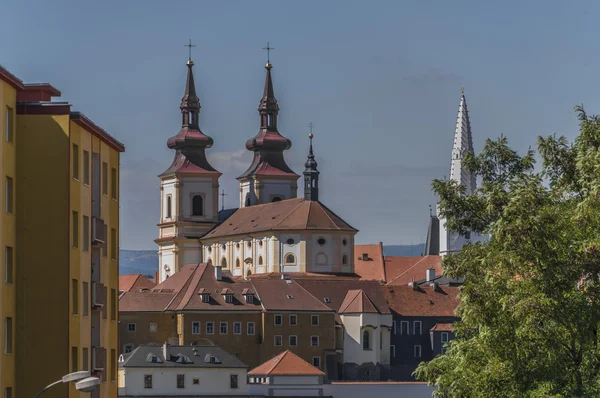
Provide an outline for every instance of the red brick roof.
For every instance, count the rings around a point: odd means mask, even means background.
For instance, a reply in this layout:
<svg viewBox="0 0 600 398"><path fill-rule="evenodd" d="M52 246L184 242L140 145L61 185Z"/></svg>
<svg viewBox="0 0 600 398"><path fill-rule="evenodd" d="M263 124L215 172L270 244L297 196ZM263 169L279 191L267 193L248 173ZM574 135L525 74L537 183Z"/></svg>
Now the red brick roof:
<svg viewBox="0 0 600 398"><path fill-rule="evenodd" d="M244 235L249 233L265 231L296 230L330 230L354 232L358 231L349 225L321 203L314 201L308 201L302 198L297 198L248 207L240 208L221 224L204 236L201 240L234 235Z"/></svg>
<svg viewBox="0 0 600 398"><path fill-rule="evenodd" d="M256 279L251 281L265 310L272 311L291 311L332 312L332 309L313 296L299 284L295 281L291 280L271 279Z"/></svg>
<svg viewBox="0 0 600 398"><path fill-rule="evenodd" d="M288 350L287 350L282 353L269 360L248 372L248 376L268 376L279 375L283 376L287 375L294 376L323 376L325 373L307 362L295 354Z"/></svg>
<svg viewBox="0 0 600 398"><path fill-rule="evenodd" d="M357 290L352 290L348 291L344 300L338 311L339 314L360 313L379 313L375 306L366 293L363 290L359 289Z"/></svg>
<svg viewBox="0 0 600 398"><path fill-rule="evenodd" d="M165 310L175 295L175 293L165 293L149 291L149 292L132 292L124 292L119 298L119 312L161 312Z"/></svg>
<svg viewBox="0 0 600 398"><path fill-rule="evenodd" d="M356 258L354 262L355 272L362 280L371 280L386 281L384 263L383 246L381 242L379 244L355 245L354 252ZM366 260L362 259L366 256Z"/></svg>
<svg viewBox="0 0 600 398"><path fill-rule="evenodd" d="M456 316L454 312L459 302L458 297L459 287L438 287L437 292L433 287L427 286L420 286L415 289L411 286L390 286L386 288L386 296L389 307L392 311L402 316L420 316L424 317L431 316L446 316L451 317Z"/></svg>
<svg viewBox="0 0 600 398"><path fill-rule="evenodd" d="M453 323L438 323L435 325L429 330L431 331L452 331L453 329Z"/></svg>
<svg viewBox="0 0 600 398"><path fill-rule="evenodd" d="M442 260L442 256L430 256L389 256L385 257L385 265L387 280L387 284L395 286L406 285L414 280L418 281L426 279L426 271L434 267L436 276L443 275Z"/></svg>
<svg viewBox="0 0 600 398"><path fill-rule="evenodd" d="M119 275L119 291L129 292L130 291L140 291L140 289L151 289L155 287L155 283L141 274L128 274L126 275Z"/></svg>

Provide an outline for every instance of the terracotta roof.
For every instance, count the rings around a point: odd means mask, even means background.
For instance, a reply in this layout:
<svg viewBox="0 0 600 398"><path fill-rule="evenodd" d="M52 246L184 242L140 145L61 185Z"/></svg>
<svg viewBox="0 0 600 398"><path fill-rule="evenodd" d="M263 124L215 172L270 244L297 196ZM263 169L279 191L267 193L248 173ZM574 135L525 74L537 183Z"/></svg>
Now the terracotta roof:
<svg viewBox="0 0 600 398"><path fill-rule="evenodd" d="M319 369L313 366L295 354L288 350L287 350L282 353L269 360L248 372L248 375L253 376L272 376L276 375L309 376L322 376L326 374Z"/></svg>
<svg viewBox="0 0 600 398"><path fill-rule="evenodd" d="M359 275L362 280L371 280L386 281L384 263L383 246L381 242L379 244L355 245L354 250L355 256L357 256L354 262L355 273Z"/></svg>
<svg viewBox="0 0 600 398"><path fill-rule="evenodd" d="M248 277L250 279L281 279L282 275L288 276L292 279L324 279L339 280L343 279L352 280L359 280L358 275L349 273L322 273L300 272L269 272L271 273L253 274Z"/></svg>
<svg viewBox="0 0 600 398"><path fill-rule="evenodd" d="M265 204L240 208L224 222L203 237L201 241L224 236L241 235L256 232L280 230L334 230L354 232L358 231L349 225L321 203L316 201L307 201L303 197Z"/></svg>
<svg viewBox="0 0 600 398"><path fill-rule="evenodd" d="M313 296L299 284L295 281L291 280L263 279L254 279L252 283L262 304L264 309L270 311L284 311L288 310L292 311L332 312L332 309Z"/></svg>
<svg viewBox="0 0 600 398"><path fill-rule="evenodd" d="M359 289L357 290L349 290L346 295L344 300L338 311L339 314L346 313L346 314L353 313L379 313L379 312L366 293L363 290Z"/></svg>
<svg viewBox="0 0 600 398"><path fill-rule="evenodd" d="M429 330L431 331L452 331L453 329L453 323L438 323L435 325Z"/></svg>
<svg viewBox="0 0 600 398"><path fill-rule="evenodd" d="M425 286L420 286L415 289L410 286L391 286L386 288L386 296L389 307L394 313L403 316L420 316L424 317L431 316L445 316L452 317L456 316L454 312L459 302L458 297L459 287L438 287L437 292L433 287Z"/></svg>
<svg viewBox="0 0 600 398"><path fill-rule="evenodd" d="M151 289L155 287L155 283L141 274L128 274L126 275L119 275L119 291L129 292L130 291L139 291L142 289Z"/></svg>
<svg viewBox="0 0 600 398"><path fill-rule="evenodd" d="M387 280L387 284L395 286L406 285L414 280L418 281L426 278L426 271L434 267L436 276L443 275L442 260L442 256L387 256L385 259L385 265Z"/></svg>
<svg viewBox="0 0 600 398"><path fill-rule="evenodd" d="M151 312L164 311L176 294L172 292L170 293L156 292L150 291L148 292L126 292L120 295L119 300L119 312Z"/></svg>

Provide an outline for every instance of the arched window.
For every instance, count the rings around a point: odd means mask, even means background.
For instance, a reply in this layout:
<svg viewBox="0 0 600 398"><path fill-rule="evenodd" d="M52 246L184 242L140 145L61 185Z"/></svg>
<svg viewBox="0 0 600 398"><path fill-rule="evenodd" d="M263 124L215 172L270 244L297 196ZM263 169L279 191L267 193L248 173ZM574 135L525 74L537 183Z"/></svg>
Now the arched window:
<svg viewBox="0 0 600 398"><path fill-rule="evenodd" d="M263 265L263 260L262 256L259 256L258 261L258 265L261 266Z"/></svg>
<svg viewBox="0 0 600 398"><path fill-rule="evenodd" d="M370 334L366 329L363 333L363 350L370 350Z"/></svg>
<svg viewBox="0 0 600 398"><path fill-rule="evenodd" d="M285 258L285 263L288 264L295 264L295 256L292 254L287 254Z"/></svg>
<svg viewBox="0 0 600 398"><path fill-rule="evenodd" d="M278 202L282 200L282 198L278 196L276 196L272 198L271 202Z"/></svg>
<svg viewBox="0 0 600 398"><path fill-rule="evenodd" d="M200 195L195 195L192 200L192 214L195 216L202 216L203 214L203 197Z"/></svg>
<svg viewBox="0 0 600 398"><path fill-rule="evenodd" d="M250 269L248 269L247 272L246 277L250 277L248 276L252 275L252 273Z"/></svg>
<svg viewBox="0 0 600 398"><path fill-rule="evenodd" d="M236 268L239 268L240 266L240 262L239 258L236 258Z"/></svg>
<svg viewBox="0 0 600 398"><path fill-rule="evenodd" d="M171 218L172 216L172 199L171 195L168 195L167 198L167 203L166 216L167 218Z"/></svg>
<svg viewBox="0 0 600 398"><path fill-rule="evenodd" d="M273 114L269 113L268 115L267 113L267 121L268 127L272 127L273 125Z"/></svg>
<svg viewBox="0 0 600 398"><path fill-rule="evenodd" d="M344 254L342 258L342 263L343 265L347 265L348 261L348 259L347 255Z"/></svg>
<svg viewBox="0 0 600 398"><path fill-rule="evenodd" d="M221 266L222 268L226 268L227 266L227 262L225 257L223 257L221 261Z"/></svg>

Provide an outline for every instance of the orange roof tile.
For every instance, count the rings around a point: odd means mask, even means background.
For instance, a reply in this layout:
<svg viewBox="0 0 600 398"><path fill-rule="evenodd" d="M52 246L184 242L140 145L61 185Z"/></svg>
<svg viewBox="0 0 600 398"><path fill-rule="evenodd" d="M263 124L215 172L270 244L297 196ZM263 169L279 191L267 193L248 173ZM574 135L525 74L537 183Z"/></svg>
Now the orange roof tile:
<svg viewBox="0 0 600 398"><path fill-rule="evenodd" d="M130 292L126 292L120 295L119 300L119 312L160 312L164 311L175 296L173 292L169 293L155 292L151 291L147 292L137 292L134 291Z"/></svg>
<svg viewBox="0 0 600 398"><path fill-rule="evenodd" d="M431 331L452 331L453 329L453 323L438 323L435 325L429 330Z"/></svg>
<svg viewBox="0 0 600 398"><path fill-rule="evenodd" d="M338 311L339 314L346 313L379 313L375 306L366 293L363 290L359 289L357 290L350 290L348 291L344 300Z"/></svg>
<svg viewBox="0 0 600 398"><path fill-rule="evenodd" d="M441 256L428 255L430 256L387 256L385 259L385 264L387 280L387 285L391 285L395 286L406 285L413 280L418 281L426 279L426 271L434 267L436 276L443 275L442 260Z"/></svg>
<svg viewBox="0 0 600 398"><path fill-rule="evenodd" d="M354 252L357 257L354 262L355 272L362 280L371 280L386 281L386 277L384 264L383 246L381 242L379 244L355 245Z"/></svg>
<svg viewBox="0 0 600 398"><path fill-rule="evenodd" d="M415 289L411 286L389 286L386 290L386 295L387 301L391 310L401 316L442 316L455 317L455 310L458 305L459 301L457 296L459 292L459 287L438 287L437 292L433 287L425 286L420 286Z"/></svg>
<svg viewBox="0 0 600 398"><path fill-rule="evenodd" d="M141 274L127 274L125 275L119 275L119 290L127 292L132 291L139 291L142 289L151 289L155 287L155 283Z"/></svg>
<svg viewBox="0 0 600 398"><path fill-rule="evenodd" d="M288 350L287 350L282 353L269 360L248 372L248 375L253 376L271 376L276 375L309 376L322 376L326 374L319 369L313 366L295 354Z"/></svg>
<svg viewBox="0 0 600 398"><path fill-rule="evenodd" d="M291 280L271 279L254 279L252 283L265 310L272 311L278 310L283 311L289 310L300 311L315 311L332 312L332 309L316 298L295 281Z"/></svg>

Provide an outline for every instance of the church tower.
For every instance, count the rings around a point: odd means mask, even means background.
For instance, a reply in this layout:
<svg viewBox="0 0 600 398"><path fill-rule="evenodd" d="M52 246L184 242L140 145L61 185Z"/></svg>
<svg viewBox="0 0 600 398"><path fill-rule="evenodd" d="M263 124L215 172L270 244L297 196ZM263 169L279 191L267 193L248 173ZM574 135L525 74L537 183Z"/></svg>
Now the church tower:
<svg viewBox="0 0 600 398"><path fill-rule="evenodd" d="M263 95L258 108L260 116L260 128L258 134L246 142L246 148L254 153L253 161L247 170L238 177L240 184L240 207L244 207L289 199L297 197L297 181L300 176L293 172L286 163L283 152L291 147L291 141L278 133L278 118L279 106L275 98L271 74L272 66L268 61L265 67L266 75Z"/></svg>
<svg viewBox="0 0 600 398"><path fill-rule="evenodd" d="M305 169L303 173L304 179L304 199L311 201L319 201L319 196L318 194L319 190L319 172L317 169L317 163L314 156L312 143L313 137L312 130L309 134L310 145L309 150L309 154L307 160L305 164Z"/></svg>
<svg viewBox="0 0 600 398"><path fill-rule="evenodd" d="M469 153L474 154L471 128L465 95L463 90L461 97L455 131L452 153L450 178L455 181L464 188L465 195L470 195L476 190L476 178L475 174L465 168L463 161L466 154ZM440 255L444 255L460 251L463 246L468 243L479 239L479 237L471 236L473 234L468 233L464 236L451 232L446 228L444 219L440 217L439 221L440 233L439 249Z"/></svg>
<svg viewBox="0 0 600 398"><path fill-rule="evenodd" d="M190 58L187 62L188 71L184 95L181 102L182 126L178 134L168 139L167 146L175 151L174 159L170 167L160 175L161 207L159 229L159 238L155 240L159 247L159 282L164 280L187 264L202 262L201 244L198 239L218 223L218 190L220 173L211 166L206 158L205 149L212 147L213 139L203 133L199 127L200 102L196 92L193 73L193 62Z"/></svg>

